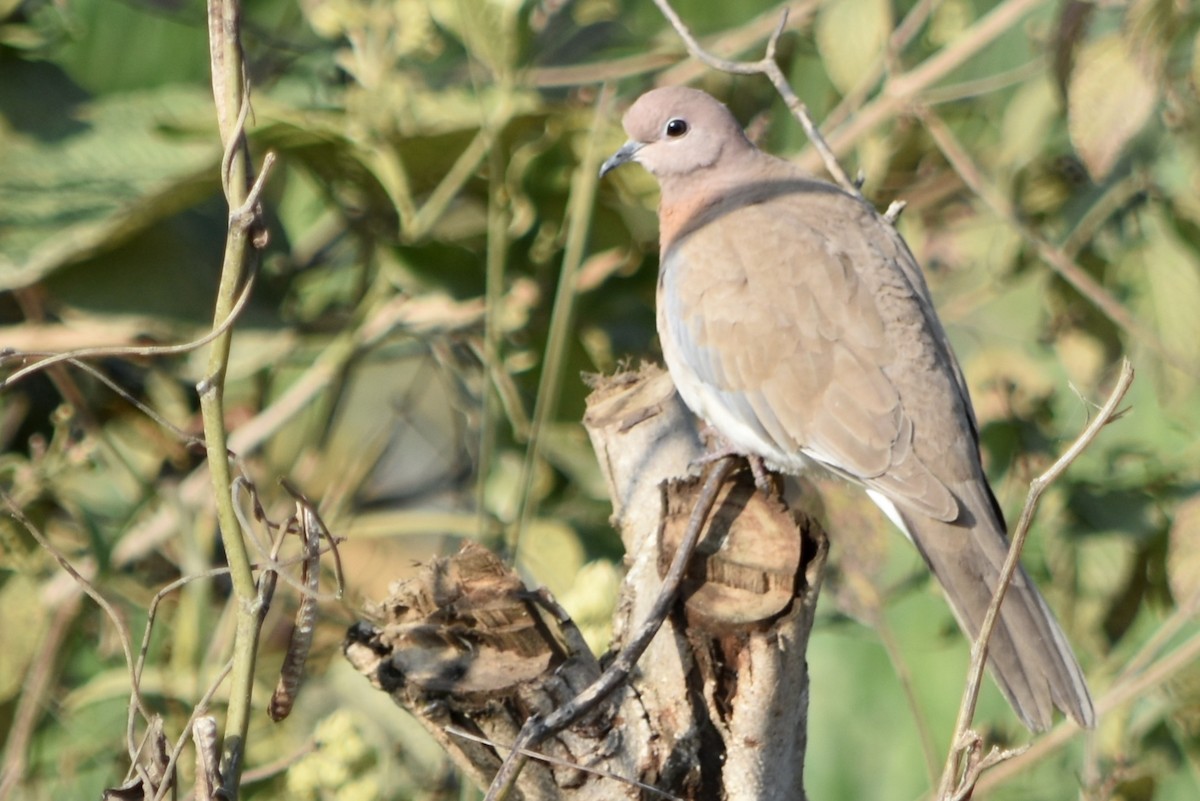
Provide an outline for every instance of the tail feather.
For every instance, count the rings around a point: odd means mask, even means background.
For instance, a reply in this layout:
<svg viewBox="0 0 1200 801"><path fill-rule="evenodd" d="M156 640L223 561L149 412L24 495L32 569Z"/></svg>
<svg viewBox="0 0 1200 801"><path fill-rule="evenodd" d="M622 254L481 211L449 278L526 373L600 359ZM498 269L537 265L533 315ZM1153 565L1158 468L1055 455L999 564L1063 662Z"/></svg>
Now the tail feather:
<svg viewBox="0 0 1200 801"><path fill-rule="evenodd" d="M1022 568L1017 570L1007 591L996 626L989 642L989 667L998 684L1025 725L1033 731L1042 731L1050 727L1055 707L1086 728L1095 727L1095 711L1083 674L1063 631L1036 587ZM996 588L1009 546L985 484L982 488L987 497L979 497L979 485L954 488L967 509L953 524L899 512L907 532L940 583L960 625L973 640L977 637Z"/></svg>

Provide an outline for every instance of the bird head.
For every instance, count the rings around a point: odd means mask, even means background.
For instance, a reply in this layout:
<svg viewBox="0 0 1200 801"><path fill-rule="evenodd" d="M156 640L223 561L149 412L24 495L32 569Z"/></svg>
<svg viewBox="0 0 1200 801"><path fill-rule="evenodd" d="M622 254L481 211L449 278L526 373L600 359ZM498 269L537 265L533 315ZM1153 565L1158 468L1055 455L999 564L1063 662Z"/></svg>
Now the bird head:
<svg viewBox="0 0 1200 801"><path fill-rule="evenodd" d="M674 176L687 175L715 165L734 151L753 149L738 123L726 107L703 91L685 87L666 87L653 90L641 96L624 115L623 126L630 139L600 167L601 177L622 164L636 162L660 179Z"/></svg>

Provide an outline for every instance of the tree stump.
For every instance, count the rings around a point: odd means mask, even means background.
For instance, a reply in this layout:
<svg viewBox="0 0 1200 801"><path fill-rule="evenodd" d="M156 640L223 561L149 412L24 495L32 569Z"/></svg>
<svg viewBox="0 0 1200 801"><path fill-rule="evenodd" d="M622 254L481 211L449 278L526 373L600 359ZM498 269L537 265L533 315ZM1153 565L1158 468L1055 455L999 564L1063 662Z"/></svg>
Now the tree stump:
<svg viewBox="0 0 1200 801"><path fill-rule="evenodd" d="M642 798L644 790L621 779L635 780L678 798L794 801L804 797L802 775L806 737L808 684L805 654L826 553L824 534L814 522L755 489L748 471L739 471L722 488L694 556L678 603L628 681L583 721L545 742L540 749L552 762L530 760L515 788L525 801ZM417 578L393 585L390 598L379 604L373 621L353 625L343 646L348 659L375 685L422 722L462 770L481 787L487 785L527 717L564 704L596 678L602 669L572 624L550 599L530 591L495 555L470 542L456 556L432 560ZM703 480L686 475L704 449L693 417L680 401L666 372L648 365L635 372L595 378L584 421L609 486L614 520L626 548L626 574L614 618L614 650L647 618Z"/></svg>

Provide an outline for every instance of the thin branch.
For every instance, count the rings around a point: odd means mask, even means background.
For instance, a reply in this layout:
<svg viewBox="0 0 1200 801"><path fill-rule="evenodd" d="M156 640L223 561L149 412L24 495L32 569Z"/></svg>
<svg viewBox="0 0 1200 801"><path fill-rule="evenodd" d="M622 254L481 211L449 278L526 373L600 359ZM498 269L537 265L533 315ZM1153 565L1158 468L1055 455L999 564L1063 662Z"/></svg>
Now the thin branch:
<svg viewBox="0 0 1200 801"><path fill-rule="evenodd" d="M938 780L940 763L938 752L930 726L930 721L919 700L913 681L913 672L885 616L881 614L872 614L871 626L879 638L903 692L916 728L927 775L931 786Z"/></svg>
<svg viewBox="0 0 1200 801"><path fill-rule="evenodd" d="M193 581L220 576L228 573L228 568L222 567L212 569L202 573L184 576L169 583L156 592L147 610L147 617L140 649L131 675L131 698L129 706L126 736L131 755L136 748L136 711L141 708L140 697L141 680L143 676L159 605L172 593Z"/></svg>
<svg viewBox="0 0 1200 801"><path fill-rule="evenodd" d="M1132 204L1136 198L1151 191L1153 187L1153 180L1146 172L1138 170L1110 185L1096 202L1091 205L1063 240L1061 250L1069 259L1074 259L1083 248L1094 240L1102 226L1109 222L1118 212Z"/></svg>
<svg viewBox="0 0 1200 801"><path fill-rule="evenodd" d="M919 0L894 29L887 42L886 49L875 58L867 72L850 91L843 95L840 101L826 116L823 124L827 130L833 129L849 117L857 113L868 96L889 71L895 75L901 72L899 61L900 54L916 36L941 0Z"/></svg>
<svg viewBox="0 0 1200 801"><path fill-rule="evenodd" d="M9 513L59 564L75 581L85 593L98 604L115 626L126 660L126 666L133 678L135 661L133 657L132 638L130 631L116 609L86 577L82 575L59 549L51 543L29 519L8 493L0 491L0 496L7 507ZM134 692L134 703L147 722L151 719L151 715L140 693Z"/></svg>
<svg viewBox="0 0 1200 801"><path fill-rule="evenodd" d="M1081 267L1061 248L1054 245L1024 224L1010 201L995 187L988 182L981 171L944 122L927 108L919 108L917 112L937 146L960 178L989 208L1036 248L1039 256L1057 274L1083 296L1115 325L1135 339L1144 343L1164 360L1189 375L1195 375L1195 368L1164 344L1157 334L1139 321L1102 285Z"/></svg>
<svg viewBox="0 0 1200 801"><path fill-rule="evenodd" d="M1148 669L1153 669L1154 661L1163 647L1167 645L1184 627L1194 622L1200 610L1200 592L1196 592L1177 607L1170 617L1164 621L1149 639L1142 644L1138 651L1120 671L1113 683L1114 688L1129 682L1136 681L1139 674Z"/></svg>
<svg viewBox="0 0 1200 801"><path fill-rule="evenodd" d="M234 667L235 663L231 660L225 664L203 696L193 709L184 728L171 753L166 766L166 772L169 776L173 771L189 739L196 720L204 716L216 692ZM168 788L168 784L163 784L151 801L162 801Z"/></svg>
<svg viewBox="0 0 1200 801"><path fill-rule="evenodd" d="M965 784L955 782L962 771L960 744L966 741L980 691L987 655L988 643L998 619L999 610L1019 562L1020 555L1042 495L1047 488L1052 485L1095 439L1103 428L1117 416L1118 407L1132 383L1135 371L1127 359L1122 362L1120 375L1106 402L1097 415L1061 457L1048 469L1032 481L1023 510L1012 536L1008 554L1000 574L994 595L972 649L972 660L966 689L963 696L952 742L953 746L946 762L938 794L939 798L945 799L962 790ZM972 787L979 775L967 770L962 781L970 780Z"/></svg>
<svg viewBox="0 0 1200 801"><path fill-rule="evenodd" d="M860 109L844 125L829 133L830 148L835 153L844 152L867 133L889 119L906 112L921 92L933 85L996 39L1015 26L1046 0L1008 0L987 13L944 48L910 71L890 77L873 101ZM826 155L818 153L823 161Z"/></svg>
<svg viewBox="0 0 1200 801"><path fill-rule="evenodd" d="M1115 683L1096 704L1097 715L1101 716L1162 686L1180 671L1194 667L1200 658L1200 634L1195 634L1183 644L1160 659L1139 676L1132 677L1127 681ZM1065 720L1051 732L1044 736L1026 752L984 777L978 785L981 793L997 786L1041 759L1079 734L1081 729Z"/></svg>
<svg viewBox="0 0 1200 801"><path fill-rule="evenodd" d="M568 345L576 335L572 325L579 294L577 289L580 269L584 259L596 195L599 168L603 155L600 133L605 129L600 123L610 112L613 93L607 86L596 100L594 124L590 126L585 152L573 178L568 200L566 241L550 319L550 323L534 407L532 424L518 482L519 508L506 537L507 554L515 560L520 538L534 510L534 503L531 497L534 468L540 457L542 433L557 411Z"/></svg>
<svg viewBox="0 0 1200 801"><path fill-rule="evenodd" d="M717 56L743 53L764 43L779 26L778 18L786 8L788 20L786 30L801 30L809 25L822 4L822 0L785 0L774 6L766 9L757 16L738 26L727 28L704 37L701 46L707 52ZM704 73L707 65L693 57L689 57L669 69L662 71L656 80L659 85L678 85L691 83Z"/></svg>
<svg viewBox="0 0 1200 801"><path fill-rule="evenodd" d="M53 665L59 654L64 653L62 645L79 610L82 593L72 593L59 603L50 624L44 631L35 656L30 660L20 692L17 696L5 742L3 760L0 766L0 801L8 799L25 776L29 744L41 715L52 705L46 700L54 676Z"/></svg>
<svg viewBox="0 0 1200 801"><path fill-rule="evenodd" d="M809 140L820 154L826 169L838 184L848 192L861 199L862 195L858 186L848 177L819 131L806 106L794 92L775 59L777 44L786 24L788 15L785 9L775 30L768 41L764 57L758 61L742 62L721 59L705 51L667 0L654 0L655 4L683 41L689 53L713 69L733 74L748 75L761 74L768 78L804 130Z"/></svg>
<svg viewBox="0 0 1200 801"><path fill-rule="evenodd" d="M5 389L34 373L64 361L77 364L84 359L120 357L158 357L186 353L208 344L228 331L242 313L252 293L255 275L253 271L245 283L236 302L225 319L204 336L188 342L172 345L150 346L138 346L90 347L52 354L6 350L0 353L0 364L10 359L31 356L45 357L39 361L22 368L0 381L0 390Z"/></svg>
<svg viewBox="0 0 1200 801"><path fill-rule="evenodd" d="M260 597L230 493L232 479L228 454L224 399L225 381L232 341L232 330L226 329L213 339L203 379L197 385L206 444L210 481L223 545L229 568L236 608L236 631L221 766L224 793L230 801L236 801L245 754L259 637L261 629ZM258 194L264 184L253 180L244 127L250 113L250 87L240 40L240 0L208 0L209 43L213 91L221 142L226 155L221 176L230 213L220 279L213 317L216 329L227 319L250 265L257 262L259 250L266 243L259 219Z"/></svg>
<svg viewBox="0 0 1200 801"><path fill-rule="evenodd" d="M648 784L622 776L610 771L587 766L556 757L540 752L526 749L521 752L523 756L553 765L564 767L631 785L651 794L674 801L684 801L680 798ZM498 750L513 751L513 746L499 743L487 738L474 734L456 726L445 726L445 731L451 735L474 742L487 745Z"/></svg>
<svg viewBox="0 0 1200 801"><path fill-rule="evenodd" d="M993 747L987 755L980 757L977 752L972 757L965 773L964 779L956 793L948 801L969 801L972 797L977 784L984 771L1021 755L1029 749L1027 745L1016 748L1001 750Z"/></svg>
<svg viewBox="0 0 1200 801"><path fill-rule="evenodd" d="M724 457L713 464L708 473L700 494L692 510L687 528L655 601L646 618L610 665L592 684L577 695L573 700L542 719L535 716L526 721L510 751L493 780L484 801L501 801L507 797L528 757L526 752L537 747L545 739L563 730L591 712L614 690L624 682L662 625L676 600L690 560L726 477L732 472L736 462L735 457Z"/></svg>

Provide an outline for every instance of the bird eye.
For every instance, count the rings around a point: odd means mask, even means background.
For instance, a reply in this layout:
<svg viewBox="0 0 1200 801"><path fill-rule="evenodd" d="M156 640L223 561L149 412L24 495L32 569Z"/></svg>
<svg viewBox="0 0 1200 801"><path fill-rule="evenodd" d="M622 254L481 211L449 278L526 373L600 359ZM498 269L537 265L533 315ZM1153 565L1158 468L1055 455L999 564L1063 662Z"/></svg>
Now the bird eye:
<svg viewBox="0 0 1200 801"><path fill-rule="evenodd" d="M683 136L688 132L689 128L688 124L685 120L678 118L669 120L665 127L665 132L668 137L673 138L678 138Z"/></svg>

